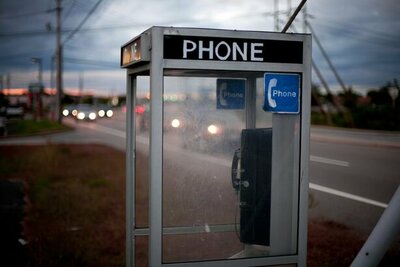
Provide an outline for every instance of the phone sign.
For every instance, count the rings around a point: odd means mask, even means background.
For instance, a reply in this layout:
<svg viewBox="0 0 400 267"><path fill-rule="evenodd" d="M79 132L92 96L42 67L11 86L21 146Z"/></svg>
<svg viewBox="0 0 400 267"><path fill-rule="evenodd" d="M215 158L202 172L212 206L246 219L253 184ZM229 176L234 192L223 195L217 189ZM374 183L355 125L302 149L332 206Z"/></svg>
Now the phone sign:
<svg viewBox="0 0 400 267"><path fill-rule="evenodd" d="M217 109L244 109L245 105L245 79L217 79L217 86L216 97Z"/></svg>
<svg viewBox="0 0 400 267"><path fill-rule="evenodd" d="M264 102L263 109L268 112L281 113L295 114L299 113L300 104L300 84L301 78L300 74L278 73L264 73Z"/></svg>

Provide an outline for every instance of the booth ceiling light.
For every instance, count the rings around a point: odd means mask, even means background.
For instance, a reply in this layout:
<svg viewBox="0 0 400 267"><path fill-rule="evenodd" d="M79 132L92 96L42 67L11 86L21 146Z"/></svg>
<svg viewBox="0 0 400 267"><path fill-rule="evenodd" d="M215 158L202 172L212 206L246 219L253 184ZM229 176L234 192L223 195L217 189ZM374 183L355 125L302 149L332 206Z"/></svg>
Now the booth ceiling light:
<svg viewBox="0 0 400 267"><path fill-rule="evenodd" d="M141 59L141 52L140 54L141 46L141 40L142 39L138 38L131 43L123 47L122 52L122 65L127 65L134 62L142 60Z"/></svg>

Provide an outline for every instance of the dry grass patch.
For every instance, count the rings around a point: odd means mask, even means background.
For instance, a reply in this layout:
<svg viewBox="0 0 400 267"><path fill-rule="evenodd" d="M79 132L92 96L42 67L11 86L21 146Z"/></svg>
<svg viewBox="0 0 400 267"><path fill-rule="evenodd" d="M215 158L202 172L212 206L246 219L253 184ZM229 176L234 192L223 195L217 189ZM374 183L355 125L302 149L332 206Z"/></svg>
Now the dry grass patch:
<svg viewBox="0 0 400 267"><path fill-rule="evenodd" d="M124 206L125 196L124 180L125 172L125 154L105 147L94 145L67 146L63 145L0 147L0 154L8 156L0 158L0 169L5 170L5 178L24 180L27 185L27 191L28 201L26 217L24 224L24 234L28 243L28 262L30 266L124 266L125 258L125 228Z"/></svg>

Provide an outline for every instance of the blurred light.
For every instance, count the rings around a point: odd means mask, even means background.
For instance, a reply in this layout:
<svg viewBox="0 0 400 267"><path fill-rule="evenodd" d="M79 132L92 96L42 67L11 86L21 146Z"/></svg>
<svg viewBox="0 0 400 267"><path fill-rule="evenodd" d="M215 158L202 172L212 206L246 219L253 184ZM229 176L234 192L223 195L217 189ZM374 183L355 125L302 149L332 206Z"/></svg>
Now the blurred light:
<svg viewBox="0 0 400 267"><path fill-rule="evenodd" d="M145 107L141 105L139 105L135 107L135 112L138 114L143 114L145 111Z"/></svg>
<svg viewBox="0 0 400 267"><path fill-rule="evenodd" d="M117 106L119 104L119 100L117 96L114 96L111 101L111 103L113 106Z"/></svg>
<svg viewBox="0 0 400 267"><path fill-rule="evenodd" d="M13 95L17 96L21 95L25 95L29 93L29 90L24 88L3 88L2 91L3 94L6 95Z"/></svg>
<svg viewBox="0 0 400 267"><path fill-rule="evenodd" d="M69 111L66 109L65 108L62 112L62 113L64 116L68 116L69 115Z"/></svg>
<svg viewBox="0 0 400 267"><path fill-rule="evenodd" d="M104 117L106 113L105 112L104 110L99 110L98 113L99 117Z"/></svg>
<svg viewBox="0 0 400 267"><path fill-rule="evenodd" d="M113 116L113 111L112 110L108 110L106 113L107 117L109 117L109 118Z"/></svg>
<svg viewBox="0 0 400 267"><path fill-rule="evenodd" d="M140 37L135 40L122 48L122 59L121 66L125 66L130 64L141 60L142 59L141 52L141 41Z"/></svg>
<svg viewBox="0 0 400 267"><path fill-rule="evenodd" d="M212 124L210 125L209 125L207 129L210 134L214 135L218 133L218 127Z"/></svg>
<svg viewBox="0 0 400 267"><path fill-rule="evenodd" d="M77 117L80 121L81 120L85 119L85 114L83 112L79 112L77 115Z"/></svg>
<svg viewBox="0 0 400 267"><path fill-rule="evenodd" d="M89 119L91 120L95 120L96 118L96 113L92 112L90 113L89 114Z"/></svg>
<svg viewBox="0 0 400 267"><path fill-rule="evenodd" d="M76 109L72 110L72 114L73 116L77 116L78 115L78 111L79 110Z"/></svg>
<svg viewBox="0 0 400 267"><path fill-rule="evenodd" d="M176 128L180 127L180 121L177 119L173 119L171 122L171 126L174 128Z"/></svg>

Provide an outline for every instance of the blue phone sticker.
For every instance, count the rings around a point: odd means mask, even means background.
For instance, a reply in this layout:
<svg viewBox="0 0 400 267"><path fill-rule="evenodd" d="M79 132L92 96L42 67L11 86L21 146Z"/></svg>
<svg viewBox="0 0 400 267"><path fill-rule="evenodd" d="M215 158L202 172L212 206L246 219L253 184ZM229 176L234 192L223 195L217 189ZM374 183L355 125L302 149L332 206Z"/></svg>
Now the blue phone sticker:
<svg viewBox="0 0 400 267"><path fill-rule="evenodd" d="M217 84L216 99L217 109L244 109L245 105L245 80L239 79L217 79Z"/></svg>
<svg viewBox="0 0 400 267"><path fill-rule="evenodd" d="M263 109L268 112L281 113L290 113L295 114L299 113L300 109L300 74L276 73L264 73L264 102Z"/></svg>

